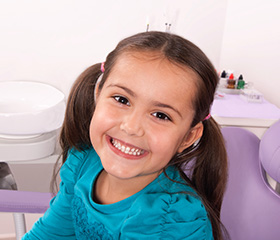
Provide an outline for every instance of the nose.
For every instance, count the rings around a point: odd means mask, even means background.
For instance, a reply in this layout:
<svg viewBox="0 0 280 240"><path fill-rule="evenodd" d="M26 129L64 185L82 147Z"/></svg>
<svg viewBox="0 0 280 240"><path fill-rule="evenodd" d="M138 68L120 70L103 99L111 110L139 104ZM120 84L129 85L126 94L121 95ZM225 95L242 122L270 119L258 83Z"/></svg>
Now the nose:
<svg viewBox="0 0 280 240"><path fill-rule="evenodd" d="M143 114L140 113L136 111L132 112L131 112L124 116L120 126L120 129L130 136L136 136L140 137L144 135L143 120Z"/></svg>

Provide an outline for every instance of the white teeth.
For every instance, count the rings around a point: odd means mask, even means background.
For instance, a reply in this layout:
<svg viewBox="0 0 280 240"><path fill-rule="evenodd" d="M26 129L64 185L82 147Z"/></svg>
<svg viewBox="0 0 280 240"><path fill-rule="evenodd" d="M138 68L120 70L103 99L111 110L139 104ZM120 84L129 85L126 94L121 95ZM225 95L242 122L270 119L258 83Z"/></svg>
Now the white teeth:
<svg viewBox="0 0 280 240"><path fill-rule="evenodd" d="M130 150L130 148L128 147L126 147L125 152L127 154L129 154Z"/></svg>
<svg viewBox="0 0 280 240"><path fill-rule="evenodd" d="M144 153L144 151L140 149L132 148L131 148L127 146L121 145L121 143L114 139L112 139L112 145L118 149L122 152L126 154L132 155L137 156L135 155L139 156Z"/></svg>

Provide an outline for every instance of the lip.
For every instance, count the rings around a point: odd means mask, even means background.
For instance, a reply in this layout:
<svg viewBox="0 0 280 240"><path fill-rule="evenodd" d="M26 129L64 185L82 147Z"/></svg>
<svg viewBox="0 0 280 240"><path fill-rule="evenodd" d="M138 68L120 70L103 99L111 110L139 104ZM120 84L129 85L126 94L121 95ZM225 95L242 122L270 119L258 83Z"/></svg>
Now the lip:
<svg viewBox="0 0 280 240"><path fill-rule="evenodd" d="M107 140L108 145L113 152L118 155L129 160L138 160L144 157L148 154L148 151L146 151L142 149L141 150L145 152L139 155L130 155L121 151L114 146L113 147L112 140L112 139L116 140L122 144L123 145L132 148L141 149L137 147L130 144L128 144L118 139L113 138L107 135L106 138L106 142Z"/></svg>

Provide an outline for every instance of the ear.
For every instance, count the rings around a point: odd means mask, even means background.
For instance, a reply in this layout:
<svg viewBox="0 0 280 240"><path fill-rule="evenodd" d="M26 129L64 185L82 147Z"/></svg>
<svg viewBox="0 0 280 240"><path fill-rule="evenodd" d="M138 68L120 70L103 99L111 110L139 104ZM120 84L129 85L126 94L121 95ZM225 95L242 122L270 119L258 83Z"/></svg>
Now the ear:
<svg viewBox="0 0 280 240"><path fill-rule="evenodd" d="M203 126L202 122L199 122L197 125L189 130L183 141L178 149L178 153L180 153L193 144L199 139L200 139L203 133Z"/></svg>

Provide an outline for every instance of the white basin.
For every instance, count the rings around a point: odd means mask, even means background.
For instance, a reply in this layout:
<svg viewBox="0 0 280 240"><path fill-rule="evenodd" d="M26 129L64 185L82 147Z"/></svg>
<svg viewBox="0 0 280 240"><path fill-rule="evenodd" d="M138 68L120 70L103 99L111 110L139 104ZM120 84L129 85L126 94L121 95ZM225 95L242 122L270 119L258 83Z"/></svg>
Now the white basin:
<svg viewBox="0 0 280 240"><path fill-rule="evenodd" d="M61 127L63 121L65 109L65 97L63 93L57 89L49 85L43 83L26 81L9 81L7 82L0 82L0 137L23 138L41 134L53 131Z"/></svg>

